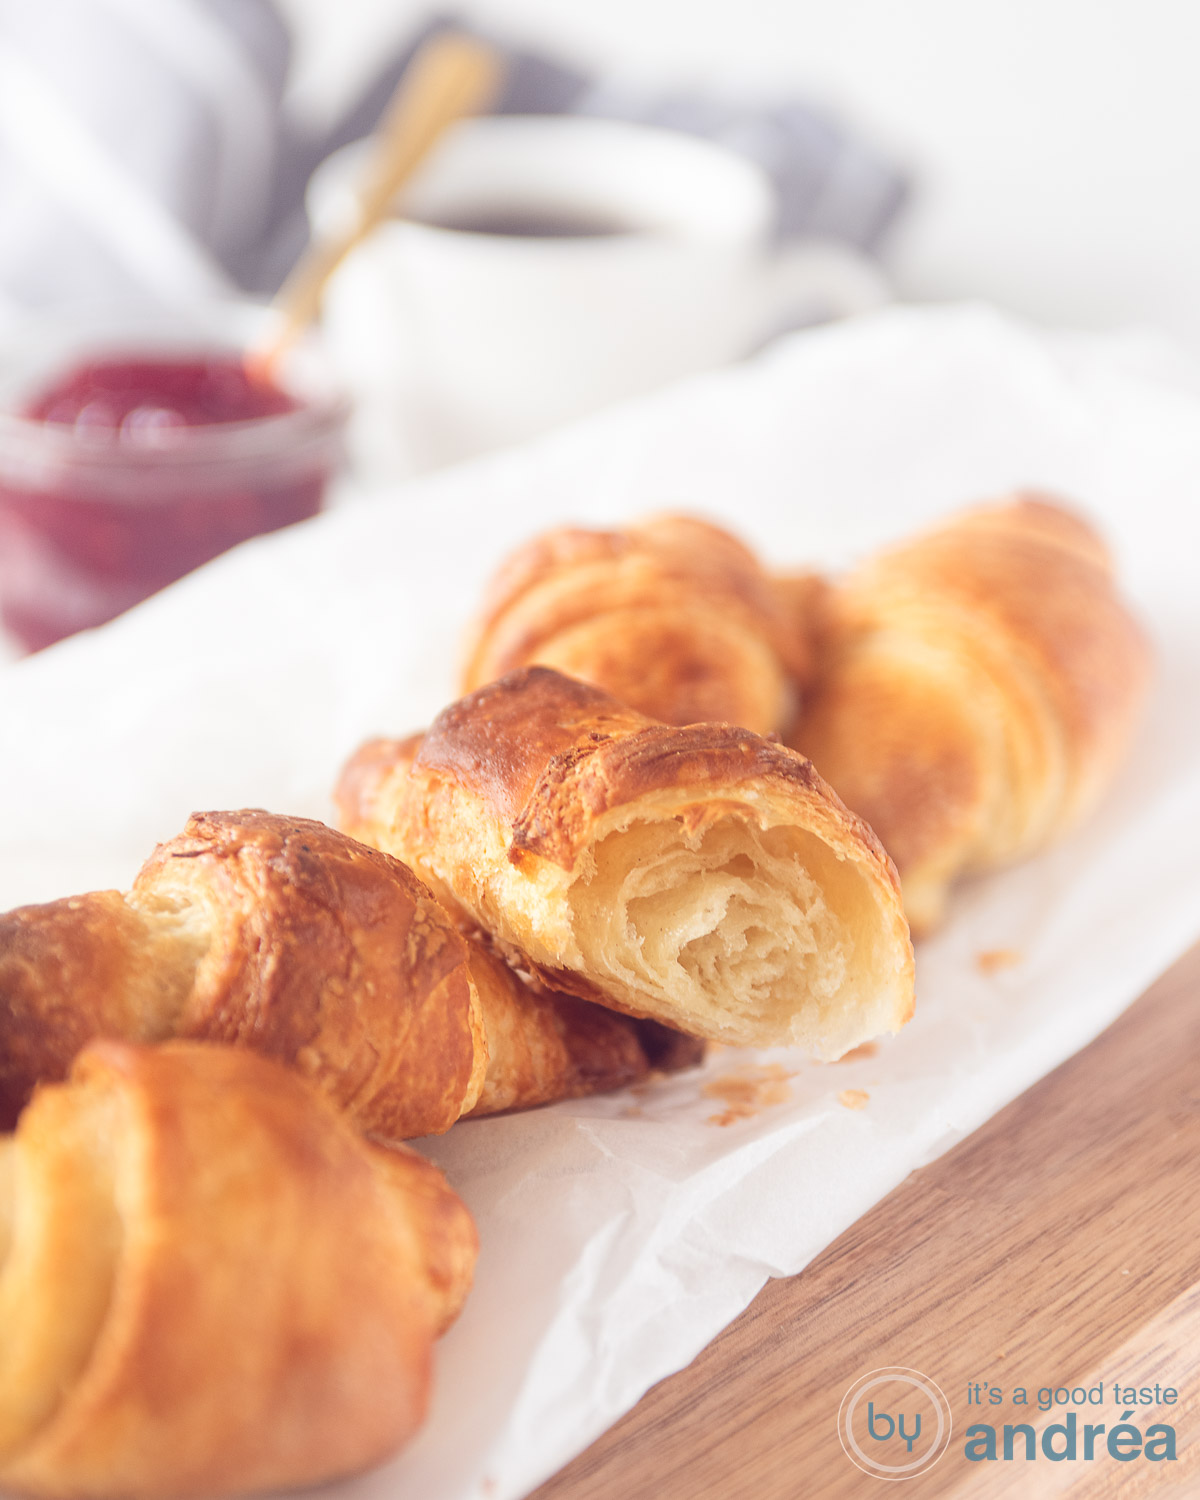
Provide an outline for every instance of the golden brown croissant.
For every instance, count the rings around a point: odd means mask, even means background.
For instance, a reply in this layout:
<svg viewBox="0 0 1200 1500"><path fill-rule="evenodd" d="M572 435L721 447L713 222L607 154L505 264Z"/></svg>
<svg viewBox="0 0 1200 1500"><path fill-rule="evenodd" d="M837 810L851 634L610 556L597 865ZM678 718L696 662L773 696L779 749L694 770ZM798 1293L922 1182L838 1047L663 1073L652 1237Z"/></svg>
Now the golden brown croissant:
<svg viewBox="0 0 1200 1500"><path fill-rule="evenodd" d="M648 1029L527 983L457 926L406 866L317 822L245 811L196 815L182 835L156 849L126 896L111 890L15 911L0 918L0 1123L11 1125L38 1081L62 1079L83 1043L99 1035L149 1042L173 1036L250 1046L302 1070L364 1130L391 1140L444 1131L464 1113L521 1107L622 1086L661 1066L668 1042Z"/></svg>
<svg viewBox="0 0 1200 1500"><path fill-rule="evenodd" d="M67 1084L41 1088L12 1135L0 1143L0 1488L46 1497L163 1497L226 1494L316 1483L378 1462L411 1437L426 1412L434 1338L456 1314L470 1284L477 1244L472 1219L436 1169L410 1152L370 1145L298 1075L252 1053L198 1043L149 1048L100 1041L79 1055Z"/></svg>
<svg viewBox="0 0 1200 1500"><path fill-rule="evenodd" d="M899 867L908 917L915 930L928 931L942 918L949 884L957 875L1017 859L1042 846L1083 815L1112 775L1134 725L1149 670L1145 637L1117 595L1107 551L1093 530L1080 518L1039 496L1022 497L972 511L868 561L832 593L819 684L790 740L872 826Z"/></svg>
<svg viewBox="0 0 1200 1500"><path fill-rule="evenodd" d="M536 666L514 672L446 709L422 739L369 744L346 768L337 798L348 830L411 861L442 899L457 904L555 986L714 1040L761 1045L795 1042L828 1057L906 1022L912 1009L912 957L894 870L871 831L841 805L802 756L744 730L722 725L663 726L627 708L601 691Z"/></svg>
<svg viewBox="0 0 1200 1500"><path fill-rule="evenodd" d="M667 723L730 722L763 733L784 729L792 712L791 684L803 684L811 670L811 653L802 618L797 629L794 592L783 596L751 552L727 532L693 517L663 516L615 532L565 528L542 535L518 550L496 575L466 657L461 689L467 693L515 668L537 662L601 687L626 704Z"/></svg>

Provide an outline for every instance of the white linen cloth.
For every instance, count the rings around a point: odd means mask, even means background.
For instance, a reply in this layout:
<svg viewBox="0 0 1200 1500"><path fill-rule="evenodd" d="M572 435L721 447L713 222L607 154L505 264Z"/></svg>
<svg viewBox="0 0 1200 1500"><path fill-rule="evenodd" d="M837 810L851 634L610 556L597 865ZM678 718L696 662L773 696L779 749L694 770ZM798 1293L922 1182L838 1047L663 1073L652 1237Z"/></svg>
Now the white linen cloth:
<svg viewBox="0 0 1200 1500"><path fill-rule="evenodd" d="M280 110L291 44L269 0L7 0L0 0L0 293L12 308L114 297L199 300L231 295L239 282L235 272L259 256L272 225L273 194L288 133Z"/></svg>
<svg viewBox="0 0 1200 1500"><path fill-rule="evenodd" d="M896 310L790 339L749 365L696 380L526 447L416 481L376 504L346 508L232 553L112 625L0 672L0 900L5 906L129 881L155 840L176 834L191 809L254 805L323 816L340 762L365 735L418 728L452 695L456 639L502 553L538 528L567 521L609 523L669 506L703 511L734 526L774 564L838 564L963 504L1031 482L1076 498L1110 535L1124 584L1151 629L1159 659L1148 712L1128 764L1095 818L1050 853L960 890L945 931L919 948L917 1018L874 1057L830 1068L771 1053L793 1075L789 1100L725 1129L710 1121L722 1107L700 1085L736 1065L729 1052L657 1087L464 1126L424 1145L476 1213L483 1242L476 1289L441 1350L432 1420L408 1452L369 1476L321 1491L330 1497L513 1500L580 1450L663 1376L687 1363L773 1276L793 1274L894 1186L1096 1035L1200 934L1200 506L1200 371L1150 339L1043 335L984 309ZM1015 967L985 975L977 954L1004 947L1021 955ZM837 1103L846 1088L870 1095L857 1112Z"/></svg>

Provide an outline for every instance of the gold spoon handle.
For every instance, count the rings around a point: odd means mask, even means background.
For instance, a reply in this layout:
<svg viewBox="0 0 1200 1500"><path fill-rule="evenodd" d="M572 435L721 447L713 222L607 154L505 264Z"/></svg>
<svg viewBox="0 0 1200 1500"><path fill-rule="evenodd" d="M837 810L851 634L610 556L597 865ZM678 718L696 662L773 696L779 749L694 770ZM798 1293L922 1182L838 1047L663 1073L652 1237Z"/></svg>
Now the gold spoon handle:
<svg viewBox="0 0 1200 1500"><path fill-rule="evenodd" d="M318 314L326 283L345 257L387 214L395 196L447 128L461 118L481 112L495 96L503 74L500 56L480 41L457 33L437 35L425 44L407 68L373 137L374 146L359 193L357 219L339 234L313 242L289 275L274 300L282 317L268 344L250 354L249 362L257 373L268 376L282 353Z"/></svg>

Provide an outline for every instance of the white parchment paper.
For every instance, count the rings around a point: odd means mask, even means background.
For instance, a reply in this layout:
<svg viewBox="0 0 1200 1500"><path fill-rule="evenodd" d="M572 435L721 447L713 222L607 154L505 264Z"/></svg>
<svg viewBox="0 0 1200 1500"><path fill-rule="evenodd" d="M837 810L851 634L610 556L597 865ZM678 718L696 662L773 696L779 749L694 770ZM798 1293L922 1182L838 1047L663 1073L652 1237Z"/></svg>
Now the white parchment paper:
<svg viewBox="0 0 1200 1500"><path fill-rule="evenodd" d="M1075 497L1106 529L1160 655L1148 716L1125 771L1096 818L1067 842L1029 864L962 889L945 932L919 949L917 1019L873 1057L825 1068L786 1052L752 1059L780 1064L789 1098L727 1127L712 1122L724 1107L701 1084L742 1065L731 1052L653 1089L462 1126L426 1146L476 1213L483 1242L476 1292L442 1348L431 1423L398 1461L328 1494L500 1500L523 1495L626 1411L653 1382L688 1362L772 1275L793 1274L891 1188L1100 1032L1200 931L1200 368L1146 336L1104 338L1041 334L984 309L900 310L788 340L754 364L700 379L527 447L433 477L238 550L111 626L0 672L0 902L4 907L106 885L125 886L157 840L177 833L190 810L254 805L324 817L338 765L366 734L417 729L452 696L456 639L496 561L535 529L566 521L605 523L663 508L695 508L733 525L773 563L835 565L962 504L1029 482ZM1012 949L1020 962L985 975L977 956ZM838 1103L846 1089L869 1095L861 1110Z"/></svg>

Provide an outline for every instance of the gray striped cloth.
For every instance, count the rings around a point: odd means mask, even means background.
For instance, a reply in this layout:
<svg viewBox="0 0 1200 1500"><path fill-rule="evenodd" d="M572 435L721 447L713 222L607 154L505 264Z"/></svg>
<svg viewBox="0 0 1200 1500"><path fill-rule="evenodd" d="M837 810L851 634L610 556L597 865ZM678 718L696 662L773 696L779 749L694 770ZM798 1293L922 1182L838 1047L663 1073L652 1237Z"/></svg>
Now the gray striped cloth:
<svg viewBox="0 0 1200 1500"><path fill-rule="evenodd" d="M306 242L303 193L311 171L331 151L370 132L420 41L446 26L479 31L451 16L436 16L386 65L331 131L305 135L282 109L292 41L271 0L0 0L0 313L72 300L135 296L166 301L274 291ZM507 85L496 107L500 113L581 113L657 124L720 141L760 162L777 186L781 238L820 234L874 253L906 197L907 177L896 164L837 119L799 100L741 102L697 95L637 92L489 37L508 57Z"/></svg>

